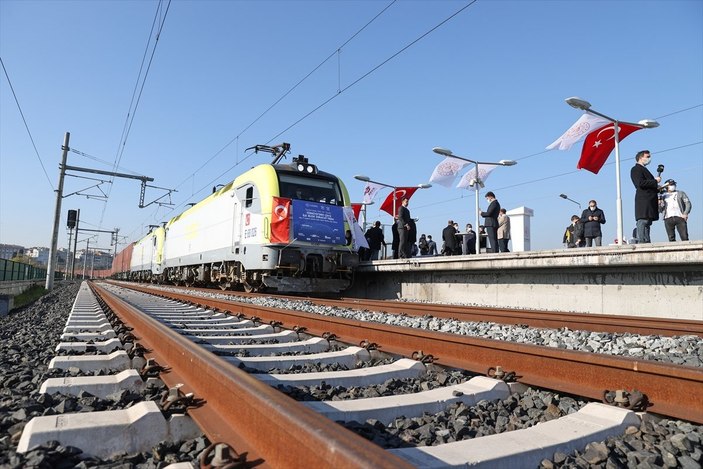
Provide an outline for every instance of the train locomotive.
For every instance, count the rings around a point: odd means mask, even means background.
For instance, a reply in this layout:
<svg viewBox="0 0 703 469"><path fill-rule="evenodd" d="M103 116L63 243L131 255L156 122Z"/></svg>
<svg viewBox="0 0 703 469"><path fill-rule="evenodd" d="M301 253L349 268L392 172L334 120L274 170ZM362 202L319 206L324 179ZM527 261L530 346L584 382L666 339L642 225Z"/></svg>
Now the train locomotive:
<svg viewBox="0 0 703 469"><path fill-rule="evenodd" d="M359 263L358 253L348 244L347 231L355 221L346 187L338 177L320 170L300 154L289 164L281 164L281 160L290 150L290 144L284 143L276 146L258 145L250 149L272 153L275 157L270 164L260 164L245 172L201 201L170 220L124 250L117 256L113 265L113 277L138 281L187 285L217 285L222 289L243 289L250 292L268 290L283 292L339 292L351 286L354 269ZM124 269L128 249L131 253L128 272Z"/></svg>

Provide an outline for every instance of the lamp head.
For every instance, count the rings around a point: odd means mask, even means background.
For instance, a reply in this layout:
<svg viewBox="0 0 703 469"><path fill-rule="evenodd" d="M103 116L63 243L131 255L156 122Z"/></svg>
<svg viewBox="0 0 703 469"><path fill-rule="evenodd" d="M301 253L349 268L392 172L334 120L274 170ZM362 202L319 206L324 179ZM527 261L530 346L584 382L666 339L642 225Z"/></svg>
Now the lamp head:
<svg viewBox="0 0 703 469"><path fill-rule="evenodd" d="M591 104L589 102L578 97L570 97L564 101L572 107L573 107L577 109L580 109L585 111L591 108Z"/></svg>
<svg viewBox="0 0 703 469"><path fill-rule="evenodd" d="M417 188L426 189L432 187L432 184L426 183L424 184L418 184Z"/></svg>
<svg viewBox="0 0 703 469"><path fill-rule="evenodd" d="M368 182L370 181L370 178L368 176L362 175L355 175L354 178L361 181Z"/></svg>
<svg viewBox="0 0 703 469"><path fill-rule="evenodd" d="M645 128L655 128L659 126L660 124L655 120L649 119L639 120L638 124Z"/></svg>
<svg viewBox="0 0 703 469"><path fill-rule="evenodd" d="M440 147L435 147L431 150L436 153L448 157L453 155L453 153L451 150Z"/></svg>
<svg viewBox="0 0 703 469"><path fill-rule="evenodd" d="M568 196L567 195L562 193L562 194L559 195L560 197L564 199L568 199Z"/></svg>
<svg viewBox="0 0 703 469"><path fill-rule="evenodd" d="M507 166L512 166L517 164L517 161L511 160L500 160L499 163L500 165Z"/></svg>

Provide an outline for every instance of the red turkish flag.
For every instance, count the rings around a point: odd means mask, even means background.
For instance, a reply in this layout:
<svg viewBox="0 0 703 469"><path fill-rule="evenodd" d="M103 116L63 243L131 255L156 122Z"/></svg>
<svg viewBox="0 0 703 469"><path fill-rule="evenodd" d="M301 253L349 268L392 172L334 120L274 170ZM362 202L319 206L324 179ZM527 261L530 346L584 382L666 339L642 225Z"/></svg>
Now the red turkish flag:
<svg viewBox="0 0 703 469"><path fill-rule="evenodd" d="M270 241L273 243L288 243L290 239L290 221L291 199L277 197L273 197L271 220L270 224L271 228L271 232Z"/></svg>
<svg viewBox="0 0 703 469"><path fill-rule="evenodd" d="M360 210L361 212L362 204L360 203L352 203L351 206L356 220L359 220Z"/></svg>
<svg viewBox="0 0 703 469"><path fill-rule="evenodd" d="M394 191L390 193L384 201L380 208L392 216L396 216L394 215L397 214L403 198L408 198L409 200L418 188L419 187L397 187ZM395 213L393 212L394 206L393 197L395 194Z"/></svg>
<svg viewBox="0 0 703 469"><path fill-rule="evenodd" d="M580 159L577 165L577 169L585 169L595 174L597 174L605 163L615 146L615 140L614 123L610 123L599 128L588 134L584 142ZM632 133L642 128L641 126L621 123L618 123L619 134L619 140L621 141Z"/></svg>

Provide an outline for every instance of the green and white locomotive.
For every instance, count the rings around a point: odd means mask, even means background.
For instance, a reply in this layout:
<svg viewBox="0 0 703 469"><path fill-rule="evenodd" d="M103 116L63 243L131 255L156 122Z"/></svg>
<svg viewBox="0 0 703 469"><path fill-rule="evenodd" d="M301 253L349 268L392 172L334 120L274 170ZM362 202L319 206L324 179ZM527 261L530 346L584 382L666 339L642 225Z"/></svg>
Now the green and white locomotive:
<svg viewBox="0 0 703 469"><path fill-rule="evenodd" d="M285 143L275 146L256 145L253 150L273 153L273 163L255 166L206 198L151 232L133 245L130 277L135 280L191 285L218 285L223 289L243 288L247 291L273 290L284 292L339 292L350 286L353 270L360 260L345 235L354 221L347 189L338 177L319 170L302 155L294 158L290 164L281 164L280 160L290 149L290 144Z"/></svg>

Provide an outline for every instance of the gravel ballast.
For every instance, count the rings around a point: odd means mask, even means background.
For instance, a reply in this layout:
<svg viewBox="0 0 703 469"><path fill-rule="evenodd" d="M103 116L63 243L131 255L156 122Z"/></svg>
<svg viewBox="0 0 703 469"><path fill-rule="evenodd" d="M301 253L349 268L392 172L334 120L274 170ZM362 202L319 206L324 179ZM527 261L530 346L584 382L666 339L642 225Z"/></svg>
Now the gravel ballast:
<svg viewBox="0 0 703 469"><path fill-rule="evenodd" d="M20 469L29 467L50 469L59 468L128 468L151 469L162 468L171 463L196 461L202 451L210 444L205 437L183 442L173 443L161 442L149 452L118 455L108 460L96 458L87 458L79 448L61 446L58 442L50 442L24 454L17 453L16 448L24 426L35 416L122 409L146 399L159 400L163 389L157 388L147 389L140 395L125 390L103 400L85 393L79 396L46 395L38 392L44 380L51 377L80 374L48 369L48 364L56 354L55 350L81 284L77 282L61 282L56 284L51 292L30 305L11 311L9 315L0 319L0 468Z"/></svg>
<svg viewBox="0 0 703 469"><path fill-rule="evenodd" d="M87 411L128 406L140 400L153 398L159 393L155 390L142 395L123 393L103 400L87 395L76 397L39 395L38 390L42 382L52 374L47 369L79 287L78 283L61 283L51 293L33 304L12 313L0 321L0 468L41 467L62 467L161 468L178 461L195 461L208 442L203 438L173 445L161 444L147 452L131 455L119 455L108 461L84 457L79 449L62 446L53 442L22 455L14 451L23 426L34 416L66 412ZM483 401L472 407L453 405L440 413L411 419L399 418L391 422L347 422L345 426L385 448L434 445L524 428L577 411L586 403L578 399L541 390L530 389L525 393L497 401ZM583 451L570 454L557 454L540 465L545 468L560 467L668 467L701 468L703 426L646 415L639 428L630 427L624 435L588 445ZM396 380L371 389L344 389L328 387L286 390L300 400L315 400L369 397L445 384L464 378L453 372L437 372L421 380ZM420 327L447 332L454 326L444 320L348 310L351 318L380 322L379 318L399 322L410 321L410 327ZM292 309L338 315L334 308L315 306L302 300ZM284 307L290 300L265 299L260 301L267 306ZM693 341L690 350L682 353L699 356L700 344ZM516 328L525 330L525 338L533 337L532 328ZM638 344L639 336L633 336L632 344ZM678 341L675 347L688 349ZM276 370L291 373L299 370ZM574 343L581 340L576 333Z"/></svg>
<svg viewBox="0 0 703 469"><path fill-rule="evenodd" d="M673 337L654 335L641 335L629 333L592 332L565 328L555 329L530 327L523 325L508 325L489 322L464 321L426 316L419 317L400 314L317 305L309 301L268 297L249 297L226 295L217 292L209 293L190 291L188 294L234 301L266 307L278 308L368 322L372 322L503 341L544 346L548 347L619 356L697 367L703 367L703 339L695 335L685 335ZM169 291L176 291L169 287L152 287Z"/></svg>

